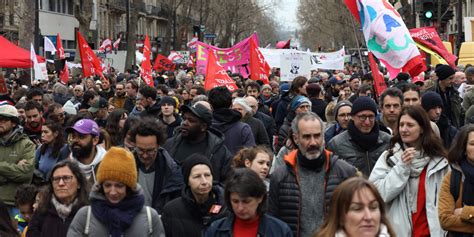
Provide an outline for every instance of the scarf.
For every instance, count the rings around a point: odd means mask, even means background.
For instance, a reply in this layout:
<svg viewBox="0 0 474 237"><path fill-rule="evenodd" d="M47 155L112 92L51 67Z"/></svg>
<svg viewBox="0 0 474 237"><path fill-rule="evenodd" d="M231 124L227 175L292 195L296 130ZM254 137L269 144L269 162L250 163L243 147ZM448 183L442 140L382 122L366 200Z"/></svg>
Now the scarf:
<svg viewBox="0 0 474 237"><path fill-rule="evenodd" d="M369 151L371 148L375 148L378 140L379 132L379 126L377 122L375 120L374 125L374 126L371 131L367 134L360 132L355 126L353 121L351 120L349 123L348 128L348 132L354 142L365 151Z"/></svg>
<svg viewBox="0 0 474 237"><path fill-rule="evenodd" d="M142 209L144 205L144 198L143 194L134 194L133 196L127 197L118 204L112 204L105 200L95 199L91 202L92 212L97 219L108 227L109 232L112 237L118 237L123 236L124 232L129 228L133 221L135 217Z"/></svg>
<svg viewBox="0 0 474 237"><path fill-rule="evenodd" d="M63 221L65 221L67 217L71 214L73 206L77 204L77 197L71 204L67 205L61 203L56 199L54 195L53 194L51 201L51 202L55 208L58 215Z"/></svg>
<svg viewBox="0 0 474 237"><path fill-rule="evenodd" d="M320 172L324 164L325 159L324 158L324 150L322 150L322 152L320 156L316 159L312 160L308 159L299 151L298 152L297 157L299 165L301 165L301 166L311 170L315 170L316 172Z"/></svg>
<svg viewBox="0 0 474 237"><path fill-rule="evenodd" d="M461 171L462 170L465 177L463 184L463 190L462 197L463 205L473 206L474 204L474 165L467 160L467 158L460 160Z"/></svg>
<svg viewBox="0 0 474 237"><path fill-rule="evenodd" d="M380 229L378 235L375 236L380 237L390 237L390 234L388 233L388 229L386 225L382 223L380 225ZM347 237L347 235L345 231L341 229L336 232L335 237Z"/></svg>
<svg viewBox="0 0 474 237"><path fill-rule="evenodd" d="M41 133L42 128L42 124L46 123L45 122L45 120L43 117L39 123L39 125L35 128L31 127L29 123L25 123L25 129L34 133Z"/></svg>
<svg viewBox="0 0 474 237"><path fill-rule="evenodd" d="M410 201L411 205L411 209L413 213L417 211L417 196L418 198L419 177L423 170L429 162L431 158L428 156L424 156L423 152L417 150L414 155L414 156L410 165L410 177L408 181L408 186L411 199ZM404 147L406 148L405 144Z"/></svg>

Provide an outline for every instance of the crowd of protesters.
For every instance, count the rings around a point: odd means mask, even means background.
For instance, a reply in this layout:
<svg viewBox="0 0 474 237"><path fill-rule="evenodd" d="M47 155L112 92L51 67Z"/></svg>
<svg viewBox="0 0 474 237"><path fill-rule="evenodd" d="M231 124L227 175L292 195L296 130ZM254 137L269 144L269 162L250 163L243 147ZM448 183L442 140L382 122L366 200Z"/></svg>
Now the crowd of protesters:
<svg viewBox="0 0 474 237"><path fill-rule="evenodd" d="M137 72L111 73L104 77L74 78L65 86L52 75L48 81L36 81L24 86L15 71L5 76L9 92L0 95L0 236L282 236L287 237L332 236L474 236L474 81L474 68L470 65L454 69L446 65L437 65L413 79L406 73L399 73L394 80L386 80L388 87L382 93L375 90L372 74L363 72L360 66L347 64L345 69L313 71L310 78L299 76L288 82L280 81L278 70L274 69L267 84L228 72L239 88L233 92L225 87L216 87L208 91L204 89L204 76L195 74L194 69L182 65L174 71L154 72L154 86L146 85Z"/></svg>

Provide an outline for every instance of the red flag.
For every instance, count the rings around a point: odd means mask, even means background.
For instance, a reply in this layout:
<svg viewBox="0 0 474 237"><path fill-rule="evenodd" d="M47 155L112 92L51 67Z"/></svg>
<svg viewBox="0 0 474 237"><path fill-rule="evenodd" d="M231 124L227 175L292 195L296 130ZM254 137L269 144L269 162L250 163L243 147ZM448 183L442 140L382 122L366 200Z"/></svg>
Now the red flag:
<svg viewBox="0 0 474 237"><path fill-rule="evenodd" d="M360 18L359 11L357 5L356 0L344 0L345 3L347 7L359 23L361 23Z"/></svg>
<svg viewBox="0 0 474 237"><path fill-rule="evenodd" d="M231 91L233 91L237 89L237 87L235 83L232 78L228 75L226 71L218 62L215 55L214 51L210 49L209 51L207 69L205 81L204 86L207 91L211 90L212 88L221 86L225 86Z"/></svg>
<svg viewBox="0 0 474 237"><path fill-rule="evenodd" d="M104 81L105 79L102 73L102 68L100 62L86 41L82 36L78 30L77 32L77 36L81 61L83 73L83 77L88 77L92 75L99 75Z"/></svg>
<svg viewBox="0 0 474 237"><path fill-rule="evenodd" d="M377 97L380 96L387 87L387 86L382 75L379 70L377 63L376 63L374 58L372 52L369 52L368 54L370 67L372 72L372 75L374 80L374 84L376 92Z"/></svg>
<svg viewBox="0 0 474 237"><path fill-rule="evenodd" d="M250 41L250 78L253 80L260 80L264 82L264 84L269 84L269 82L268 77L271 69L267 62L265 60L256 43L252 38Z"/></svg>
<svg viewBox="0 0 474 237"><path fill-rule="evenodd" d="M156 59L155 60L153 68L154 69L157 71L174 70L175 68L175 64L165 56L160 54L158 54Z"/></svg>
<svg viewBox="0 0 474 237"><path fill-rule="evenodd" d="M56 47L58 52L58 56L60 60L65 59L65 55L63 46L62 45L61 39L59 34L58 32L56 42Z"/></svg>
<svg viewBox="0 0 474 237"><path fill-rule="evenodd" d="M99 52L105 53L109 52L113 50L112 45L112 41L108 38L106 38L102 43L100 47L99 48Z"/></svg>
<svg viewBox="0 0 474 237"><path fill-rule="evenodd" d="M64 83L62 84L67 85L69 78L69 72L67 64L67 62L64 63L64 67L63 69L60 73L60 77L61 83Z"/></svg>
<svg viewBox="0 0 474 237"><path fill-rule="evenodd" d="M151 53L150 48L150 43L149 38L147 33L146 35L143 50L144 60L141 65L141 70L140 75L147 85L152 87L154 86L153 79L151 74L152 72L151 68L150 55Z"/></svg>
<svg viewBox="0 0 474 237"><path fill-rule="evenodd" d="M421 28L409 29L410 34L414 41L423 45L427 47L437 53L445 59L452 68L456 68L455 62L457 57L449 52L444 45L435 28L436 27L425 27Z"/></svg>

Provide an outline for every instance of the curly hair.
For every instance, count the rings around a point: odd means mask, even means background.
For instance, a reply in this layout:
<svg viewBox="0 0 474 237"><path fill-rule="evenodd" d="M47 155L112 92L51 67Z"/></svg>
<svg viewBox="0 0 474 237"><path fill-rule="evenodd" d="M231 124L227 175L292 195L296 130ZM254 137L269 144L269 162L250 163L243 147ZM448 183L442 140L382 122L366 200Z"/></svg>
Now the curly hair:
<svg viewBox="0 0 474 237"><path fill-rule="evenodd" d="M245 168L245 161L248 160L251 162L256 158L257 154L262 153L263 153L267 154L270 158L271 161L273 157L272 151L271 153L270 150L264 146L256 146L254 147L244 148L238 151L238 152L234 157L232 161L232 167L235 168Z"/></svg>
<svg viewBox="0 0 474 237"><path fill-rule="evenodd" d="M167 138L166 127L166 126L158 120L157 119L145 117L145 118L140 119L132 128L130 132L130 137L132 142L136 143L136 137L137 135L142 136L156 136L156 138L158 145L163 145Z"/></svg>

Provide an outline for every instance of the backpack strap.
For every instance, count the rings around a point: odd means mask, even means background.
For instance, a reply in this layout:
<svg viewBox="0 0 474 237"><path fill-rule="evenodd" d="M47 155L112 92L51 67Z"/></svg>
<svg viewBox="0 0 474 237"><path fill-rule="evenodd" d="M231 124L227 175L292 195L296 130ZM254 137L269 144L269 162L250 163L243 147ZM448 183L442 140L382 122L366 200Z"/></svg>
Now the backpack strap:
<svg viewBox="0 0 474 237"><path fill-rule="evenodd" d="M459 197L461 181L462 176L461 172L453 168L451 168L450 187L450 192L454 199L454 202L456 202Z"/></svg>
<svg viewBox="0 0 474 237"><path fill-rule="evenodd" d="M91 210L91 206L88 206L87 209L86 222L84 232L85 235L89 235L90 230L90 226Z"/></svg>
<svg viewBox="0 0 474 237"><path fill-rule="evenodd" d="M146 206L146 211L148 223L148 231L150 236L152 236L153 231L152 220L151 212L150 207Z"/></svg>

